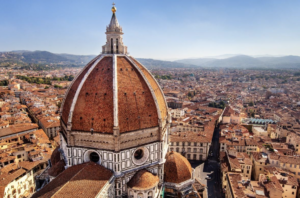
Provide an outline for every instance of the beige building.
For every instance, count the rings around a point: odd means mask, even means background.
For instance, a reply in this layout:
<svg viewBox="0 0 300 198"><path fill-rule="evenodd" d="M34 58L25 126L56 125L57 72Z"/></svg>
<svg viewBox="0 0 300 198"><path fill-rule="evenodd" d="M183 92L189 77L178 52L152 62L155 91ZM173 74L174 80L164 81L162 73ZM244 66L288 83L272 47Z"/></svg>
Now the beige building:
<svg viewBox="0 0 300 198"><path fill-rule="evenodd" d="M220 152L226 152L226 151L228 148L229 147L235 148L237 151L238 152L246 152L246 148L245 139L244 137L229 137L224 136L219 138L220 148Z"/></svg>
<svg viewBox="0 0 300 198"><path fill-rule="evenodd" d="M268 134L267 129L266 131L263 127L257 126L253 126L252 129L253 134L257 136L268 136Z"/></svg>
<svg viewBox="0 0 300 198"><path fill-rule="evenodd" d="M278 155L274 153L272 153L268 155L268 158L271 165L272 166L280 167L281 168L290 171L295 174L295 177L299 179L300 179L300 158L298 157L292 156Z"/></svg>
<svg viewBox="0 0 300 198"><path fill-rule="evenodd" d="M170 137L170 151L175 151L182 154L184 156L188 159L191 160L206 160L208 156L209 149L211 144L212 134L210 135L203 135L199 133L189 131L187 132L173 133Z"/></svg>
<svg viewBox="0 0 300 198"><path fill-rule="evenodd" d="M250 181L248 178L244 177L239 173L227 173L226 176L226 180L228 181L228 185L226 188L225 193L225 197L228 198L242 198L251 197L264 198L268 198L265 194L265 190L263 186L259 185L257 181ZM276 198L271 196L270 196L272 198ZM280 197L275 197L278 198L282 198Z"/></svg>
<svg viewBox="0 0 300 198"><path fill-rule="evenodd" d="M222 116L222 122L223 124L227 124L231 123L232 124L240 124L243 118L242 114L239 112L237 111L239 110L234 110L231 106L227 106L224 110Z"/></svg>
<svg viewBox="0 0 300 198"><path fill-rule="evenodd" d="M185 113L184 109L171 109L170 111L172 118L180 118L184 116L185 114Z"/></svg>
<svg viewBox="0 0 300 198"><path fill-rule="evenodd" d="M268 124L267 129L268 136L272 139L275 139L276 137L276 126L277 128L276 124Z"/></svg>
<svg viewBox="0 0 300 198"><path fill-rule="evenodd" d="M57 136L59 132L60 128L60 124L59 120L58 120L54 118L50 119L52 118L43 117L45 118L40 119L38 123L39 123L39 125L44 131L50 139L51 139Z"/></svg>
<svg viewBox="0 0 300 198"><path fill-rule="evenodd" d="M248 197L265 198L295 198L297 193L298 183L296 179L290 174L285 171L278 169L274 167L265 167L264 174L260 174L258 181L251 181L238 173L227 173L226 178L228 182L228 187L226 188L225 195L226 198L244 198Z"/></svg>
<svg viewBox="0 0 300 198"><path fill-rule="evenodd" d="M246 153L241 152L237 152L234 148L230 148L225 152L220 152L220 158L221 174L222 188L225 189L227 188L227 182L226 177L227 173L239 173L248 180L250 180L251 179L252 165L251 161L249 157Z"/></svg>
<svg viewBox="0 0 300 198"><path fill-rule="evenodd" d="M290 132L287 136L286 139L286 143L290 144L291 146L292 144L295 150L295 153L300 154L300 136L298 134Z"/></svg>
<svg viewBox="0 0 300 198"><path fill-rule="evenodd" d="M23 197L27 197L34 192L35 192L35 176L41 171L46 168L47 161L43 161L35 162L23 161L25 162L20 162L19 164L4 168L1 169L0 184L0 196L4 198Z"/></svg>
<svg viewBox="0 0 300 198"><path fill-rule="evenodd" d="M268 155L266 153L260 152L252 152L250 158L251 156L251 159L253 167L252 176L253 174L254 180L258 181L257 180L259 179L259 175L264 173L264 167L265 167L269 165L267 162L268 162Z"/></svg>
<svg viewBox="0 0 300 198"><path fill-rule="evenodd" d="M277 179L276 184L278 180L278 182L281 186L282 190L282 197L287 198L296 198L299 184L294 174L289 171L285 171L279 168L273 167L264 167L264 175L266 175L273 180L273 181ZM276 179L274 177L275 175Z"/></svg>
<svg viewBox="0 0 300 198"><path fill-rule="evenodd" d="M205 130L204 126L204 122L201 121L201 119L195 116L196 117L188 117L181 119L183 120L178 121L177 128L177 132L186 132L190 131L195 132L201 132Z"/></svg>

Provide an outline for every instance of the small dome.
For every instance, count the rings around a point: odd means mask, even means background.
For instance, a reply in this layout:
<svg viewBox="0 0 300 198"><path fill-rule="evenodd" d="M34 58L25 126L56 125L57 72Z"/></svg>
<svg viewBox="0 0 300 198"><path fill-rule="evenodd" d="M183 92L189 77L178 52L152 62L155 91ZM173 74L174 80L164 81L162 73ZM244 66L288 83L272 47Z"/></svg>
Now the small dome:
<svg viewBox="0 0 300 198"><path fill-rule="evenodd" d="M127 185L134 190L145 190L150 189L154 187L158 184L159 180L158 176L155 176L150 172L144 169L139 171L131 178Z"/></svg>
<svg viewBox="0 0 300 198"><path fill-rule="evenodd" d="M183 182L192 178L192 168L190 164L186 158L180 154L176 152L170 151L172 152L168 152L166 156L166 161L164 165L164 181L166 182L175 183L179 183Z"/></svg>

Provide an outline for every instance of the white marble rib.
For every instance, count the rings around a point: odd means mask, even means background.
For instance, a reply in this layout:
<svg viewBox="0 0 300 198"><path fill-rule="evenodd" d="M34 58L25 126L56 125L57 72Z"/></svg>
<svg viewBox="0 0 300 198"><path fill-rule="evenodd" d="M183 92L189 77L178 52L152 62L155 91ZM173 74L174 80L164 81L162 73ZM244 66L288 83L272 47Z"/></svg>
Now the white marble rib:
<svg viewBox="0 0 300 198"><path fill-rule="evenodd" d="M68 123L71 123L72 121L73 113L78 97L83 85L91 72L92 72L96 65L102 60L104 56L101 55L88 71L85 75L84 77L80 83L77 90L76 91L73 101L71 106L69 115L68 119Z"/></svg>
<svg viewBox="0 0 300 198"><path fill-rule="evenodd" d="M113 56L113 109L114 123L114 127L115 127L119 126L118 115L118 90L117 73L117 56L115 53Z"/></svg>
<svg viewBox="0 0 300 198"><path fill-rule="evenodd" d="M137 69L145 81L150 90L155 103L158 115L158 119L161 119L161 114L160 110L155 94L153 89L145 76L139 67L134 63L129 56L125 55L125 56L130 63Z"/></svg>

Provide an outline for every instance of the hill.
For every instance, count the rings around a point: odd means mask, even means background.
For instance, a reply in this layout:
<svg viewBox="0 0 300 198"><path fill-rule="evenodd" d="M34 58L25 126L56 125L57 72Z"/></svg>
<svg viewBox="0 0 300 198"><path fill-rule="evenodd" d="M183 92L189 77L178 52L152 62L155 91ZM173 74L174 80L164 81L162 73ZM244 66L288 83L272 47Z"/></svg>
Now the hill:
<svg viewBox="0 0 300 198"><path fill-rule="evenodd" d="M23 57L23 61L27 63L56 63L67 62L72 61L62 56L45 51L35 51L33 52L22 52L21 54Z"/></svg>
<svg viewBox="0 0 300 198"><path fill-rule="evenodd" d="M50 69L47 65L51 65L51 69L59 67L80 67L85 65L97 55L83 55L61 54L57 54L46 51L35 51L17 50L19 51L4 52L0 52L0 66L10 66L32 69L36 69L41 70L44 68ZM150 59L145 59L139 58L141 59L137 59L149 69L158 68L175 68L194 67L198 67L194 65L176 62L169 61L165 61Z"/></svg>
<svg viewBox="0 0 300 198"><path fill-rule="evenodd" d="M165 61L152 59L138 58L139 61L149 69L178 68L193 68L197 67L220 68L239 68L243 69L250 68L261 68L265 69L272 68L276 69L289 68L300 68L300 56L264 57L263 56L257 57L253 57L245 55L223 55L225 56L191 59L185 59L173 61ZM61 54L57 54L46 51L36 51L16 50L18 51L4 52L0 52L0 66L9 67L16 67L26 69L42 70L45 69L53 69L63 67L81 67L85 65L97 55L83 55Z"/></svg>
<svg viewBox="0 0 300 198"><path fill-rule="evenodd" d="M293 56L271 57L254 57L243 55L238 55L231 57L222 59L210 58L188 59L177 60L176 62L193 64L199 66L207 67L228 68L267 68L281 69L284 68L300 68L300 56Z"/></svg>
<svg viewBox="0 0 300 198"><path fill-rule="evenodd" d="M143 64L143 65L149 69L167 68L189 68L200 67L192 64L186 63L185 63L170 61L164 61L160 60L150 59L137 58L137 60Z"/></svg>

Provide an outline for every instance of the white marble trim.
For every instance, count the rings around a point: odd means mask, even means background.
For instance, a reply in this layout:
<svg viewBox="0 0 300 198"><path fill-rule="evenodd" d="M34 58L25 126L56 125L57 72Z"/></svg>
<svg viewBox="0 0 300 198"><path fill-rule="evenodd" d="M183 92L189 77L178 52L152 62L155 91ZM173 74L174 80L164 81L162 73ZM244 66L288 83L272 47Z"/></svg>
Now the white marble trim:
<svg viewBox="0 0 300 198"><path fill-rule="evenodd" d="M61 105L60 112L62 114L63 109L66 98L69 92L69 91L73 85L74 83L81 74L86 68L87 67L88 67L90 63L94 61L102 55L99 55L97 56L90 61L80 72L76 75L71 83L68 88L65 95Z"/></svg>
<svg viewBox="0 0 300 198"><path fill-rule="evenodd" d="M84 77L80 83L77 89L71 106L69 115L68 119L68 123L71 123L72 121L73 113L75 106L77 102L78 97L83 85L91 72L92 72L95 67L105 56L103 56L101 55L88 71L85 75Z"/></svg>
<svg viewBox="0 0 300 198"><path fill-rule="evenodd" d="M149 82L139 67L134 63L129 56L125 55L125 56L136 69L138 70L140 74L143 78L150 90L155 103L158 116L158 119L161 119L162 118L161 115L160 109L158 103L158 102L155 95L154 91Z"/></svg>
<svg viewBox="0 0 300 198"><path fill-rule="evenodd" d="M118 90L117 73L117 56L115 53L113 56L113 109L114 123L114 127L118 127L119 126L118 115Z"/></svg>
<svg viewBox="0 0 300 198"><path fill-rule="evenodd" d="M130 57L137 61L140 65L144 67L146 71L149 71L147 72L151 75L158 86L163 96L166 107L168 108L167 104L166 99L162 90L159 84L156 80L155 78L149 70L144 66L142 65L144 64L142 64L136 59L132 57ZM167 117L168 115L168 109L166 109L167 113Z"/></svg>

